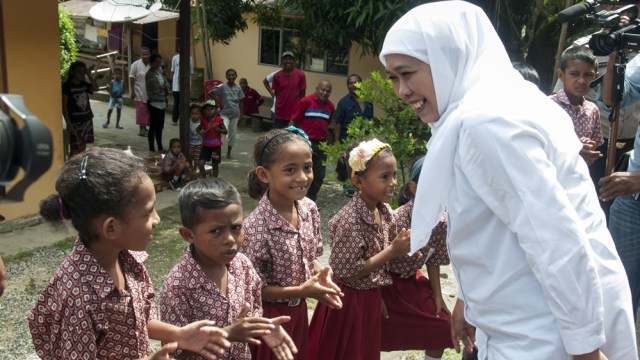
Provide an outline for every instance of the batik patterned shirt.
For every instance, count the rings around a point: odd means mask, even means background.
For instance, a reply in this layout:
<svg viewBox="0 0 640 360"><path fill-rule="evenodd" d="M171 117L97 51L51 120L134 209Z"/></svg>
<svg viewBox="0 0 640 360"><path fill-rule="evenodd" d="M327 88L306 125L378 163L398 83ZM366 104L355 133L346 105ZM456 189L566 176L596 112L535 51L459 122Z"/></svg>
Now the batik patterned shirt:
<svg viewBox="0 0 640 360"><path fill-rule="evenodd" d="M162 321L181 327L196 321L205 320L215 321L218 327L223 328L231 324L241 312L245 303L249 304L250 308L248 316L262 316L261 296L262 286L261 281L249 259L239 252L227 267L228 273L227 294L223 294L218 286L208 278L201 267L193 257L193 246L192 244L168 275L161 290L159 304ZM222 360L251 360L251 355L247 344L234 342L223 356L217 356ZM203 359L201 356L194 354L184 359Z"/></svg>
<svg viewBox="0 0 640 360"><path fill-rule="evenodd" d="M551 99L556 102L559 106L565 110L572 120L574 125L574 129L578 137L581 138L586 137L596 142L597 146L604 144L604 139L602 131L602 127L600 121L600 113L597 105L584 99L582 105L573 105L572 106L563 88L555 94L550 96Z"/></svg>
<svg viewBox="0 0 640 360"><path fill-rule="evenodd" d="M372 289L393 284L386 265L379 267L363 278L353 281L344 280L354 276L362 270L366 260L381 252L385 247L389 246L396 234L396 227L391 208L388 204L381 203L377 205L381 220L381 227L375 221L374 214L369 210L360 195L356 194L347 205L340 210L329 222L329 228L331 252L329 260L336 279L345 284L355 289L362 290Z"/></svg>
<svg viewBox="0 0 640 360"><path fill-rule="evenodd" d="M156 308L152 283L142 262L146 257L146 253L123 250L119 256L126 282L126 289L117 289L115 283L80 240L76 240L73 250L63 262L52 279L37 300L29 319L29 325L35 350L41 359L137 359L149 355L149 346L147 326L148 322L156 317Z"/></svg>
<svg viewBox="0 0 640 360"><path fill-rule="evenodd" d="M267 193L263 196L258 205L244 222L245 238L242 250L253 263L265 286L269 285L281 287L299 286L314 275L314 261L317 257L322 255L323 247L320 229L320 218L316 204L307 197L295 202L298 216L298 229L295 228L277 212L270 202ZM278 299L273 302L286 302L288 299Z"/></svg>
<svg viewBox="0 0 640 360"><path fill-rule="evenodd" d="M433 229L429 242L422 248L412 256L407 255L394 259L389 262L389 266L390 272L398 275L402 278L406 278L414 276L417 270L426 265L438 266L450 264L446 244L447 218L445 214L440 221ZM410 230L412 213L414 204L412 200L395 210L394 214L396 222L397 230L400 231L404 228Z"/></svg>

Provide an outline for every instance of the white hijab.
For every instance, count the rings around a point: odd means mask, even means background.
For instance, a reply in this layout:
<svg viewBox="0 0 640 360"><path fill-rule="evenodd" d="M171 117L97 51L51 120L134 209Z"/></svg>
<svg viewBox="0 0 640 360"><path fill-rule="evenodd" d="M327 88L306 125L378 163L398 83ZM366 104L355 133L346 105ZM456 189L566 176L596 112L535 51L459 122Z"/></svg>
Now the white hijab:
<svg viewBox="0 0 640 360"><path fill-rule="evenodd" d="M453 177L454 156L457 150L461 123L490 121L501 116L502 110L511 106L522 106L522 98L531 101L532 109L537 101L548 101L545 96L532 85L526 82L513 68L502 43L489 20L481 8L462 1L444 1L419 6L411 10L395 23L387 34L380 55L381 62L386 65L385 56L391 54L401 54L411 56L430 65L435 89L440 119L431 125L433 135L428 144L428 152L420 175L412 218L411 253L415 252L427 243L433 228L437 223L446 207Z"/></svg>

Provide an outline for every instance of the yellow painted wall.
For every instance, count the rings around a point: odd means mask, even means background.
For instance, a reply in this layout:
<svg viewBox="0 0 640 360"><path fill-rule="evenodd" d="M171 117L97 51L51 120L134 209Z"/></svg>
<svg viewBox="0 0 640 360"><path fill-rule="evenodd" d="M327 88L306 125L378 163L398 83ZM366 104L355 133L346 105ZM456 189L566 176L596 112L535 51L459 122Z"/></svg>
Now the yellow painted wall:
<svg viewBox="0 0 640 360"><path fill-rule="evenodd" d="M266 95L266 88L261 84L266 75L278 69L277 66L259 65L259 25L251 21L252 15L246 15L248 29L240 33L227 45L216 44L211 47L214 79L225 81L225 73L228 68L234 68L237 72L239 78L243 77L247 78L249 85L257 89L261 94ZM331 74L305 71L307 82L307 94L311 94L320 80L330 80L334 86L330 99L336 104L348 92L346 84L346 76ZM372 71L377 70L383 73L384 69L377 58L372 56L361 57L359 47L355 45L351 48L349 63L349 73L356 73L366 79ZM204 59L202 44L198 42L194 45L195 51L194 60L197 67L203 67ZM194 27L193 31L196 35L198 30Z"/></svg>
<svg viewBox="0 0 640 360"><path fill-rule="evenodd" d="M24 202L16 204L2 203L0 207L0 213L9 220L38 212L39 201L44 197L54 192L55 179L64 157L63 150L60 67L59 59L58 6L57 1L27 0L0 0L2 8L2 22L7 72L7 93L23 95L27 108L48 126L53 135L54 159L50 170L28 189Z"/></svg>
<svg viewBox="0 0 640 360"><path fill-rule="evenodd" d="M166 20L158 22L158 52L162 57L164 61L165 65L165 75L171 79L170 65L171 67L171 61L176 52L175 53L176 45L176 25L177 23L175 19Z"/></svg>

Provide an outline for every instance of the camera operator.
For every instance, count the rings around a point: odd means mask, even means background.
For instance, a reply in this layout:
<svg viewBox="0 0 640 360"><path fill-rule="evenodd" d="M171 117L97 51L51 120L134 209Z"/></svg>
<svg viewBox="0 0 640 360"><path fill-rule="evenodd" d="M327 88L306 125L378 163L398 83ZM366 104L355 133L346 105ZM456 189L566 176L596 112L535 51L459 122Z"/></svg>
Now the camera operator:
<svg viewBox="0 0 640 360"><path fill-rule="evenodd" d="M640 255L637 250L640 246L640 193L640 129L637 128L634 148L628 164L628 171L622 172L616 172L599 180L600 190L600 198L604 201L612 203L610 210L609 229L626 272L631 290L634 316L637 320L637 313L640 302ZM622 99L620 103L621 108L634 104L639 104L640 96L640 56L635 58L627 64L624 81L624 90ZM613 104L611 97L614 66L617 56L616 52L612 52L609 57L608 68L602 83L602 91L598 99L604 109L608 112Z"/></svg>

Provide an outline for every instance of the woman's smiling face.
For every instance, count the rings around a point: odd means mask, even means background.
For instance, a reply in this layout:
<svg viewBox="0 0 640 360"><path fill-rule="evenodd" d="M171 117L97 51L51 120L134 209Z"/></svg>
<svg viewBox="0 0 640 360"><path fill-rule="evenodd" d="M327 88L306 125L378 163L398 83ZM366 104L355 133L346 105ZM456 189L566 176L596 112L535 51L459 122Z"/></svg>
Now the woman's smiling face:
<svg viewBox="0 0 640 360"><path fill-rule="evenodd" d="M387 74L392 81L394 90L397 96L406 102L413 108L424 123L432 123L437 121L440 117L438 110L436 94L430 65L422 61L410 56L401 54L390 54L385 56Z"/></svg>

